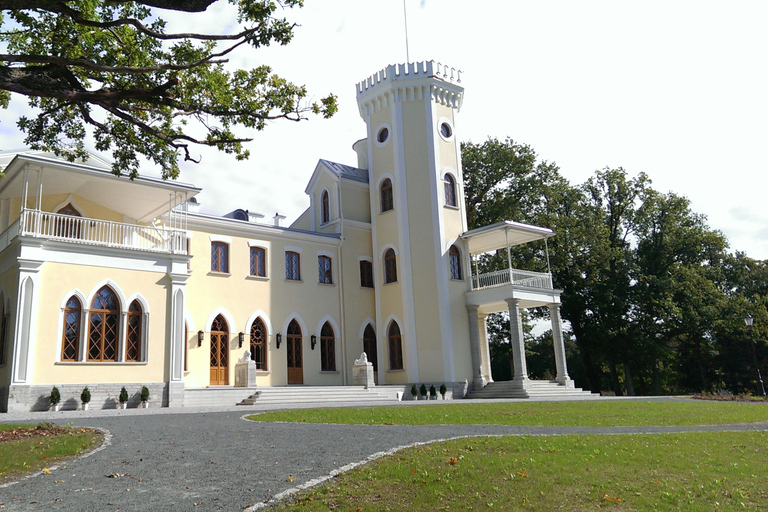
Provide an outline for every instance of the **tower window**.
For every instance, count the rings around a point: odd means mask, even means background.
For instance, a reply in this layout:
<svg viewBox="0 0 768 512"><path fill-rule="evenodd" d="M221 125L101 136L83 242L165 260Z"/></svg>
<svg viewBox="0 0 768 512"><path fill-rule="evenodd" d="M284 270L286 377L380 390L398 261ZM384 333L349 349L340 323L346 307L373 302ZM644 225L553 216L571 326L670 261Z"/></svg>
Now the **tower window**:
<svg viewBox="0 0 768 512"><path fill-rule="evenodd" d="M335 339L333 330L329 323L325 322L321 330L321 371L336 371L335 356Z"/></svg>
<svg viewBox="0 0 768 512"><path fill-rule="evenodd" d="M455 207L457 206L456 191L455 180L450 174L446 174L444 178L444 185L445 205Z"/></svg>
<svg viewBox="0 0 768 512"><path fill-rule="evenodd" d="M403 363L401 334L398 323L392 320L388 332L389 362L390 370L402 370L404 367Z"/></svg>
<svg viewBox="0 0 768 512"><path fill-rule="evenodd" d="M376 139L379 144L382 144L386 142L389 136L389 129L386 127L382 127L378 132L376 138Z"/></svg>
<svg viewBox="0 0 768 512"><path fill-rule="evenodd" d="M396 282L397 280L396 255L393 249L388 249L385 253L384 258L385 280L385 284L388 283Z"/></svg>
<svg viewBox="0 0 768 512"><path fill-rule="evenodd" d="M393 191L391 179L387 178L382 183L380 189L380 193L381 211L382 213L393 209Z"/></svg>
<svg viewBox="0 0 768 512"><path fill-rule="evenodd" d="M443 138L447 139L451 138L452 134L452 129L449 123L445 122L442 122L440 126L440 134L441 134Z"/></svg>
<svg viewBox="0 0 768 512"><path fill-rule="evenodd" d="M456 246L452 245L449 250L449 254L450 276L452 280L462 280L463 276L461 262L460 252Z"/></svg>

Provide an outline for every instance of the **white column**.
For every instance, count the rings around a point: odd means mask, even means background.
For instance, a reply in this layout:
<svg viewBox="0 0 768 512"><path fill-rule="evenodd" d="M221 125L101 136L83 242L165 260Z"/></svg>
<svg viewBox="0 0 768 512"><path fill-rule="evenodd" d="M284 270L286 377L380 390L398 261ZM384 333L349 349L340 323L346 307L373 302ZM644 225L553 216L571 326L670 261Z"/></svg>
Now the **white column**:
<svg viewBox="0 0 768 512"><path fill-rule="evenodd" d="M513 360L514 375L513 380L518 386L523 388L528 387L529 380L527 374L527 369L522 322L520 314L519 299L505 299L508 305L510 318L510 335L511 353Z"/></svg>
<svg viewBox="0 0 768 512"><path fill-rule="evenodd" d="M562 332L560 312L560 304L547 304L548 309L549 307L552 329L553 343L554 347L557 375L556 379L558 383L570 387L574 386L573 382L569 377L567 370L566 355Z"/></svg>
<svg viewBox="0 0 768 512"><path fill-rule="evenodd" d="M478 318L480 330L480 338L483 360L483 375L487 383L493 382L491 368L491 363L487 330L487 314L480 314Z"/></svg>
<svg viewBox="0 0 768 512"><path fill-rule="evenodd" d="M170 312L168 336L168 407L183 405L184 391L184 374L183 369L185 346L186 340L184 336L184 321L186 282L189 276L186 270L186 262L173 262L173 269L177 271L170 273L171 286L169 299L170 303Z"/></svg>
<svg viewBox="0 0 768 512"><path fill-rule="evenodd" d="M482 371L482 354L480 344L480 332L478 322L478 305L466 305L467 310L469 325L470 344L472 364L472 381L474 390L482 389L486 383Z"/></svg>

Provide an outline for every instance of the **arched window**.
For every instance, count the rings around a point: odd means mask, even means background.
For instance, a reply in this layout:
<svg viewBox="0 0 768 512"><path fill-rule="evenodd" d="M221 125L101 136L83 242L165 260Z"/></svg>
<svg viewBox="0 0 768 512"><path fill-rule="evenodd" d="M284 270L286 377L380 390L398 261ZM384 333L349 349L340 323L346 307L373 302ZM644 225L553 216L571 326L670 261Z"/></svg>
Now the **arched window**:
<svg viewBox="0 0 768 512"><path fill-rule="evenodd" d="M130 304L127 319L126 349L125 360L131 362L137 362L142 360L142 344L143 312L140 304L136 299Z"/></svg>
<svg viewBox="0 0 768 512"><path fill-rule="evenodd" d="M104 286L98 291L91 304L89 315L89 330L87 360L92 361L117 361L118 352L119 310L119 303L115 294L108 286Z"/></svg>
<svg viewBox="0 0 768 512"><path fill-rule="evenodd" d="M73 295L67 302L64 313L63 337L62 344L61 361L77 361L79 358L80 346L81 318L82 306L80 300Z"/></svg>
<svg viewBox="0 0 768 512"><path fill-rule="evenodd" d="M380 188L380 192L381 212L385 212L393 209L393 191L391 179L387 178L381 184Z"/></svg>
<svg viewBox="0 0 768 512"><path fill-rule="evenodd" d="M385 280L385 284L395 282L397 281L397 275L396 256L394 250L390 248L385 253L384 258Z"/></svg>
<svg viewBox="0 0 768 512"><path fill-rule="evenodd" d="M390 370L403 370L402 345L401 335L399 325L393 320L390 325L388 332L388 337L389 359Z"/></svg>
<svg viewBox="0 0 768 512"><path fill-rule="evenodd" d="M267 370L267 331L264 322L258 317L253 323L250 330L250 344L251 358L255 363L257 370Z"/></svg>
<svg viewBox="0 0 768 512"><path fill-rule="evenodd" d="M450 277L454 280L462 280L463 277L460 252L456 246L452 245L449 250Z"/></svg>
<svg viewBox="0 0 768 512"><path fill-rule="evenodd" d="M455 207L457 206L456 189L455 182L454 178L450 174L446 174L444 178L444 183L445 205Z"/></svg>
<svg viewBox="0 0 768 512"><path fill-rule="evenodd" d="M336 371L335 358L335 341L334 332L329 322L325 322L321 330L321 371Z"/></svg>
<svg viewBox="0 0 768 512"><path fill-rule="evenodd" d="M322 216L321 214L323 224L330 222L330 206L329 195L328 191L323 191L321 198L321 210Z"/></svg>
<svg viewBox="0 0 768 512"><path fill-rule="evenodd" d="M367 354L368 361L372 363L374 372L376 372L378 368L377 361L377 349L375 332L371 324L368 324L364 330L363 339L363 351Z"/></svg>

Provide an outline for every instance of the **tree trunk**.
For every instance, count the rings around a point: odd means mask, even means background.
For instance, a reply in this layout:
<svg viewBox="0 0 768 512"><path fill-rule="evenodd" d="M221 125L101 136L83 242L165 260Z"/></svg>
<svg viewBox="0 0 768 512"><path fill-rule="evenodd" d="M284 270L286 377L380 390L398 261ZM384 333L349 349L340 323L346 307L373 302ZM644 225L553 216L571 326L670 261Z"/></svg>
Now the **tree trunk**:
<svg viewBox="0 0 768 512"><path fill-rule="evenodd" d="M633 381L631 370L628 364L624 363L623 366L624 372L625 384L627 392L627 396L635 396L634 382Z"/></svg>
<svg viewBox="0 0 768 512"><path fill-rule="evenodd" d="M608 360L609 373L610 372L611 385L616 396L623 396L622 386L619 380L615 362L612 360Z"/></svg>

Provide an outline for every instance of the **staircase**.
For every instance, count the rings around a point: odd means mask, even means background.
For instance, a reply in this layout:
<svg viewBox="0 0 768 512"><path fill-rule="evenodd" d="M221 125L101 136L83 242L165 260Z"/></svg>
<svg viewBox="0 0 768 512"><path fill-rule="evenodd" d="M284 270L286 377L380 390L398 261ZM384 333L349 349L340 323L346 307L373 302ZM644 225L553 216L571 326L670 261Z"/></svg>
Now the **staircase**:
<svg viewBox="0 0 768 512"><path fill-rule="evenodd" d="M467 395L467 398L474 399L524 399L547 400L557 401L562 400L582 400L597 399L601 395L583 390L580 388L570 388L560 384L555 381L529 381L529 386L525 389L515 388L512 381L503 381L499 382L493 382L478 390L474 390Z"/></svg>
<svg viewBox="0 0 768 512"><path fill-rule="evenodd" d="M214 406L280 404L309 403L379 402L397 401L396 389L380 388L376 387L368 389L358 386L284 386L280 387L224 387L190 388L185 390L184 407Z"/></svg>

